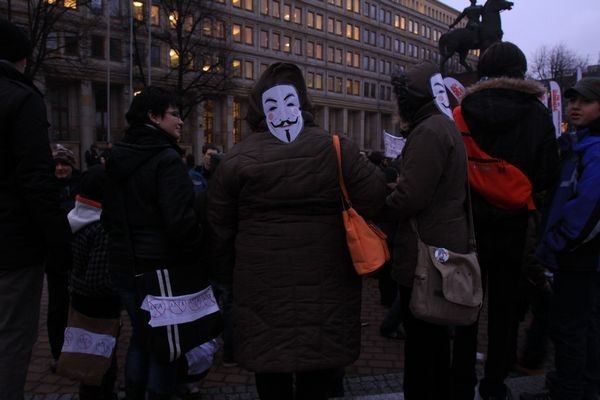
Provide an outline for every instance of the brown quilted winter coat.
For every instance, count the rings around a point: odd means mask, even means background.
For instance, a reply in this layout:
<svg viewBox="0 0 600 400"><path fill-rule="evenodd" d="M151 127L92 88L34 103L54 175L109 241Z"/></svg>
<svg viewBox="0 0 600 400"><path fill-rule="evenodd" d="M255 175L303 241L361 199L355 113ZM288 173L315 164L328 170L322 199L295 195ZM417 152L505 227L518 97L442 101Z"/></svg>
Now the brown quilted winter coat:
<svg viewBox="0 0 600 400"><path fill-rule="evenodd" d="M357 359L360 349L360 329L361 280L353 269L345 241L335 155L331 135L313 124L304 106L305 127L296 140L290 143L281 142L266 130L253 132L231 150L221 163L211 183L208 196L208 218L211 226L216 275L222 283L233 283L233 324L235 357L237 362L248 370L259 372L290 372L338 367L350 364ZM373 216L385 201L385 179L373 165L361 158L356 144L342 138L343 173L355 208L365 216ZM262 90L259 83L253 94L256 105ZM250 112L262 113L259 107L251 107Z"/></svg>

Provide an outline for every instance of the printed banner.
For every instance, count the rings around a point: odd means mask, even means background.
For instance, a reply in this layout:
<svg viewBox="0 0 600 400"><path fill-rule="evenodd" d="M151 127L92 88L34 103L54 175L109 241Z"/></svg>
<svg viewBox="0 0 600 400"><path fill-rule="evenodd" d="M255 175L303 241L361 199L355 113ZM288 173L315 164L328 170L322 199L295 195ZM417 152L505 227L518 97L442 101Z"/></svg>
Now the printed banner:
<svg viewBox="0 0 600 400"><path fill-rule="evenodd" d="M66 327L64 335L64 341L62 349L62 352L67 353L80 353L101 356L106 358L110 358L116 343L116 338L110 335L94 333L81 328L71 327Z"/></svg>
<svg viewBox="0 0 600 400"><path fill-rule="evenodd" d="M149 322L150 326L155 327L185 323L197 320L205 316L220 311L211 287L210 286L199 292L187 295L168 297L164 297L148 295L144 298L141 308L146 311L150 312L151 318Z"/></svg>
<svg viewBox="0 0 600 400"><path fill-rule="evenodd" d="M550 93L550 108L552 112L552 117L555 128L555 134L557 138L561 135L562 115L562 100L561 91L558 83L554 81L549 81Z"/></svg>
<svg viewBox="0 0 600 400"><path fill-rule="evenodd" d="M384 130L383 132L385 152L385 156L394 159L401 153L405 144L406 140L405 138L392 135Z"/></svg>
<svg viewBox="0 0 600 400"><path fill-rule="evenodd" d="M450 92L457 101L460 102L465 93L465 89L463 85L457 80L451 77L447 77L443 79L444 84L449 92Z"/></svg>

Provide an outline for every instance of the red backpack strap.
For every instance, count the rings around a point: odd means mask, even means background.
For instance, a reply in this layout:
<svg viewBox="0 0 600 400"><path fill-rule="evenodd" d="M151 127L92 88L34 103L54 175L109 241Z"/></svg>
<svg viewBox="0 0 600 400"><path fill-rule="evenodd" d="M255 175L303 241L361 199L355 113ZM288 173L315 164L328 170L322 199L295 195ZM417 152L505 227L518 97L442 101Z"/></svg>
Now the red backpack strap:
<svg viewBox="0 0 600 400"><path fill-rule="evenodd" d="M455 123L458 129L461 133L469 133L470 131L462 114L462 111L461 106L458 106L453 109L453 115Z"/></svg>

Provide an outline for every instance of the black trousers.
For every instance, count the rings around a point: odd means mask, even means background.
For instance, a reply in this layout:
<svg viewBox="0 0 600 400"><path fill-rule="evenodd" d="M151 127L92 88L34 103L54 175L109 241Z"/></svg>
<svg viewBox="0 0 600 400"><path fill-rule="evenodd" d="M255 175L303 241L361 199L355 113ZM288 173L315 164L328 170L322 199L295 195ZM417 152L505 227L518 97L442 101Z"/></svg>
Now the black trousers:
<svg viewBox="0 0 600 400"><path fill-rule="evenodd" d="M50 272L46 272L48 295L47 327L49 343L52 355L55 360L58 360L61 352L64 340L64 331L67 325L69 305L68 278L68 274Z"/></svg>
<svg viewBox="0 0 600 400"><path fill-rule="evenodd" d="M29 267L23 267L12 270L0 270L0 387L0 400L22 400L26 378L32 350L37 338L41 296L43 283L43 266L38 265Z"/></svg>
<svg viewBox="0 0 600 400"><path fill-rule="evenodd" d="M485 372L478 391L484 399L491 396L502 398L506 395L507 388L504 383L510 369L515 362L519 319L519 310L518 286L522 271L528 221L526 215L505 225L495 224L482 227L476 225L476 235L480 265L485 283L487 280L488 322L488 346L486 355Z"/></svg>
<svg viewBox="0 0 600 400"><path fill-rule="evenodd" d="M342 368L330 369L307 371L292 373L255 373L257 392L261 400L324 400L334 396L343 396L343 389L342 382L344 373Z"/></svg>
<svg viewBox="0 0 600 400"><path fill-rule="evenodd" d="M593 271L581 272L564 269L556 272L554 278L554 294L551 302L550 317L550 330L555 349L555 361L556 371L547 374L547 385L554 399L561 400L597 400L600 386L600 272Z"/></svg>
<svg viewBox="0 0 600 400"><path fill-rule="evenodd" d="M470 326L453 328L432 324L416 319L410 311L409 307L411 292L411 288L401 287L400 292L404 325L406 333L405 349L404 394L406 400L437 400L441 399L458 400L473 400L477 381L475 369L478 323L476 322Z"/></svg>

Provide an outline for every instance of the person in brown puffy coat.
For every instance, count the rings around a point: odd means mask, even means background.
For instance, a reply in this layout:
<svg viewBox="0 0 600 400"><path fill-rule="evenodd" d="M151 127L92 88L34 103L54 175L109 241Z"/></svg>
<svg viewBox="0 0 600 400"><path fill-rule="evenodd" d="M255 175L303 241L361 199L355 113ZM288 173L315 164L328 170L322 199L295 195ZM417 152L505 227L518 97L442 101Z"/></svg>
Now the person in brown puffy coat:
<svg viewBox="0 0 600 400"><path fill-rule="evenodd" d="M332 383L342 368L358 359L360 348L360 333L361 280L354 270L347 247L341 213L341 193L338 182L335 152L331 135L316 125L302 72L292 63L275 63L264 72L250 94L247 120L252 132L228 152L214 176L208 195L208 219L214 232L213 255L215 274L220 282L233 284L233 322L235 359L243 367L256 373L257 392L262 400L308 399L313 400L326 399ZM360 155L358 146L341 137L343 174L354 207L365 217L373 216L384 203L386 189L383 173Z"/></svg>
<svg viewBox="0 0 600 400"><path fill-rule="evenodd" d="M447 96L438 68L433 63L423 62L411 68L405 73L393 77L392 82L397 99L399 115L403 123L408 126L407 139L400 161L400 176L395 190L387 197L386 204L395 211L395 217L398 222L394 241L392 275L399 285L403 320L406 333L405 352L404 395L407 400L435 400L447 398L458 400L472 400L477 379L475 372L477 325L450 329L446 326L437 325L417 319L409 308L417 259L417 245L416 234L409 221L414 218L423 243L461 253L468 253L467 182L467 158L462 139L452 119Z"/></svg>

